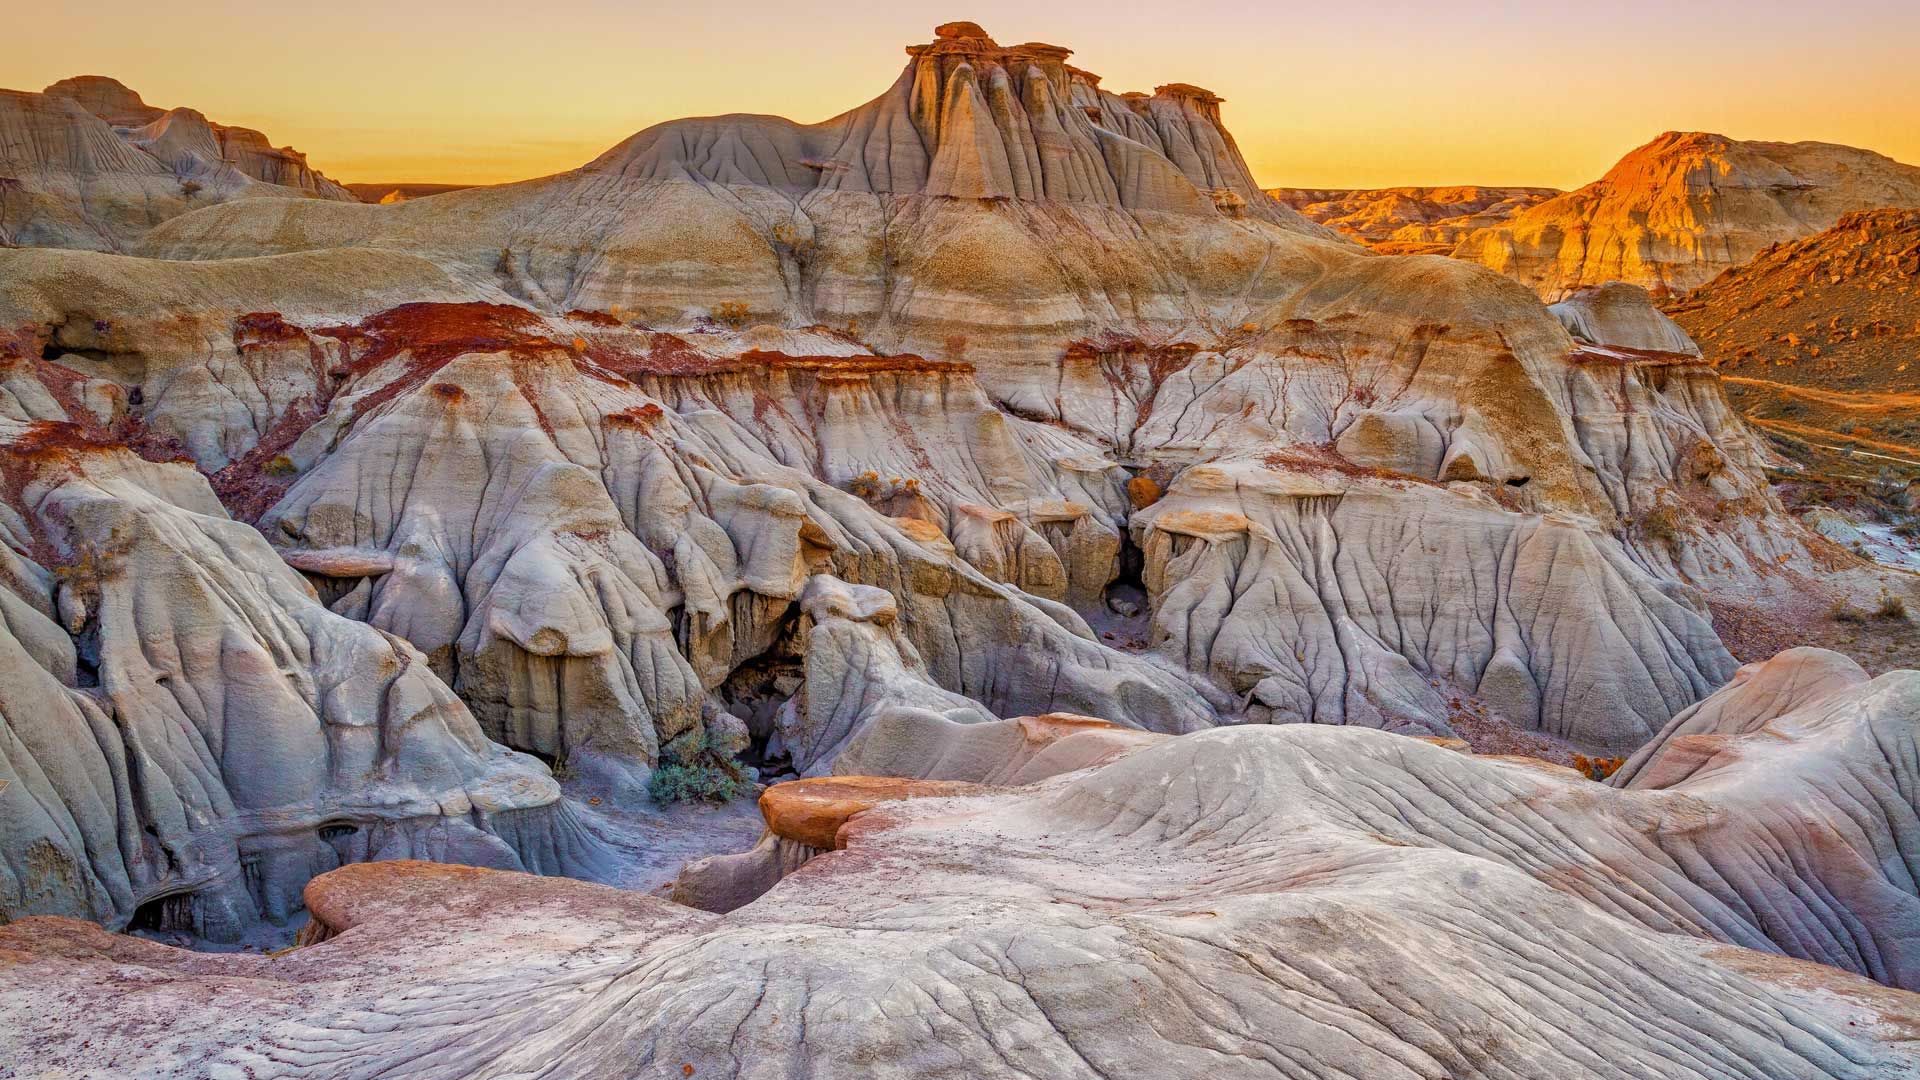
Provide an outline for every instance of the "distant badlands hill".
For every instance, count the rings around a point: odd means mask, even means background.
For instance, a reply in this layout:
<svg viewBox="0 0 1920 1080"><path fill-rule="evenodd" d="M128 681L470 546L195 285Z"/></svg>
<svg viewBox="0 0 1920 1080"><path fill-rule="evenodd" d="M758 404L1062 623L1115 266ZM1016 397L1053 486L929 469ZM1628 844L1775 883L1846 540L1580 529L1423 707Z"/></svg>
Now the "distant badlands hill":
<svg viewBox="0 0 1920 1080"><path fill-rule="evenodd" d="M1584 286L1624 280L1659 293L1680 293L1706 283L1727 268L1743 264L1775 244L1793 241L1833 226L1846 213L1889 206L1920 207L1920 169L1866 150L1824 143L1742 142L1718 134L1669 132L1623 157L1601 180L1522 210L1509 221L1466 235L1452 254L1489 266L1523 282L1551 301Z"/></svg>
<svg viewBox="0 0 1920 1080"><path fill-rule="evenodd" d="M916 86L897 87L906 108L879 112L867 108L811 127L747 116L713 118L693 140L640 135L580 172L638 169L646 176L691 172L711 183L741 180L789 191L878 191L972 198L1032 197L1111 204L1132 212L1165 212L1199 195L1230 212L1351 239L1385 254L1451 254L1515 277L1551 303L1589 285L1622 280L1666 296L1686 292L1775 245L1818 233L1854 210L1920 206L1920 169L1870 151L1823 143L1746 142L1701 132L1668 132L1626 155L1600 179L1573 192L1523 187L1465 186L1340 190L1258 187L1217 121L1219 98L1187 84L1167 84L1151 95L1100 91L1096 77L1078 73L1061 105L1086 112L1106 141L1072 148L1065 131L1027 130L980 161L915 161L947 103L916 98ZM114 79L81 75L34 93L0 90L0 244L129 251L163 221L218 203L262 196L389 204L467 190L466 185L422 183L336 184L311 168L297 150L274 147L261 132L214 123L192 108L159 109ZM970 39L943 39L944 55L959 58ZM1023 62L1060 62L1038 46ZM991 118L962 116L962 128Z"/></svg>
<svg viewBox="0 0 1920 1080"><path fill-rule="evenodd" d="M1555 188L1453 186L1449 187L1397 187L1381 189L1320 189L1280 188L1266 189L1269 195L1290 206L1312 221L1328 226L1384 254L1450 254L1460 239L1474 230L1502 224L1520 212L1560 194Z"/></svg>
<svg viewBox="0 0 1920 1080"><path fill-rule="evenodd" d="M193 108L164 109L146 104L138 94L110 77L80 76L58 82L37 93L0 89L0 246L51 246L113 251L126 250L149 229L168 218L223 201L266 195L349 201L353 194L309 167L304 155L288 147L275 147L261 131L215 123Z"/></svg>
<svg viewBox="0 0 1920 1080"><path fill-rule="evenodd" d="M342 185L363 203L390 204L454 191L465 190L475 185L427 183L349 183Z"/></svg>

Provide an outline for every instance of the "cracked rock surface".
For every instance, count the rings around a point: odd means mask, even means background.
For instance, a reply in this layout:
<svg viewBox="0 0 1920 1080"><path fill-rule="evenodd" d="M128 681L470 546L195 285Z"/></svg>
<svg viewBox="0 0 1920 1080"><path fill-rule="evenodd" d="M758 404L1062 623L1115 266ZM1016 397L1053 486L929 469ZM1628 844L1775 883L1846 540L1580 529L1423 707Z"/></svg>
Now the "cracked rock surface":
<svg viewBox="0 0 1920 1080"><path fill-rule="evenodd" d="M1150 740L1110 762L1015 788L883 799L839 828L838 850L813 855L753 901L720 916L595 886L408 862L345 867L308 887L319 942L278 958L199 957L52 919L0 929L0 1002L39 1001L87 1043L87 1067L146 1064L208 1074L483 1076L546 1068L576 1076L691 1075L1102 1076L1151 1069L1253 1076L1912 1076L1913 997L1799 958L1816 957L1900 983L1913 977L1898 959L1915 901L1910 873L1880 861L1912 838L1914 695L1905 675L1832 692L1815 718L1775 718L1766 748L1658 789L1608 788L1559 770L1488 759L1357 727L1246 727ZM108 974L146 989L103 1011L85 988ZM79 1063L16 1025L6 1047ZM1817 658L1782 657L1745 680L1776 682ZM1862 824L1857 840L1831 840L1835 818ZM1724 700L1726 717L1784 698ZM1873 836L1905 837L1878 853Z"/></svg>

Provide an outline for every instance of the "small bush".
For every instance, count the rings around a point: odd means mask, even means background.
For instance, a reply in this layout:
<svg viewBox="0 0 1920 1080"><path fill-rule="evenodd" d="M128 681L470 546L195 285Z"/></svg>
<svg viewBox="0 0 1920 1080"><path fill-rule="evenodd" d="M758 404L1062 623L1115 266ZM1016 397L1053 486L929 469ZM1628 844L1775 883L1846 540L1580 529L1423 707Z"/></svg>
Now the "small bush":
<svg viewBox="0 0 1920 1080"><path fill-rule="evenodd" d="M728 300L715 306L712 317L714 321L732 328L740 328L746 324L751 314L746 303Z"/></svg>
<svg viewBox="0 0 1920 1080"><path fill-rule="evenodd" d="M1908 611L1904 598L1889 594L1882 597L1881 601L1874 613L1876 617L1883 620L1898 621L1907 619Z"/></svg>
<svg viewBox="0 0 1920 1080"><path fill-rule="evenodd" d="M286 454L280 454L269 460L261 469L264 474L271 477L282 478L293 475L298 471L296 466Z"/></svg>
<svg viewBox="0 0 1920 1080"><path fill-rule="evenodd" d="M649 796L656 804L665 805L697 799L715 803L725 803L749 791L751 784L745 772L728 748L726 733L710 726L702 733L698 750L692 752L668 750L654 770L649 783ZM739 727L738 734L744 736L744 727Z"/></svg>
<svg viewBox="0 0 1920 1080"><path fill-rule="evenodd" d="M656 767L649 782L649 795L656 804L666 805L698 799L722 804L741 795L746 789L747 783L735 767L703 757L691 763L667 762Z"/></svg>
<svg viewBox="0 0 1920 1080"><path fill-rule="evenodd" d="M1866 614L1859 609L1843 601L1835 601L1829 610L1828 614L1830 619L1836 622L1855 624L1866 622Z"/></svg>
<svg viewBox="0 0 1920 1080"><path fill-rule="evenodd" d="M184 197L191 199L203 190L203 186L198 182L193 180L183 180L180 184L180 189Z"/></svg>
<svg viewBox="0 0 1920 1080"><path fill-rule="evenodd" d="M1160 486L1152 477L1142 474L1129 479L1126 488L1132 507L1137 510L1144 509L1160 500L1163 494Z"/></svg>

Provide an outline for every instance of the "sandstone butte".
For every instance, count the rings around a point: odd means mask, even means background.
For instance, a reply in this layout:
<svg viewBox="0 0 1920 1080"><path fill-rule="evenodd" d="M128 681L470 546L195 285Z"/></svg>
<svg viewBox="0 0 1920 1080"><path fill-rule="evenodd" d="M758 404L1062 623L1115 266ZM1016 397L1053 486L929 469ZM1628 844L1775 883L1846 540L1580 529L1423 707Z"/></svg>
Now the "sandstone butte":
<svg viewBox="0 0 1920 1080"><path fill-rule="evenodd" d="M1226 129L1221 98L1186 82L1115 93L1052 44L999 45L972 23L945 24L877 99L818 125L736 114L648 128L577 170L521 183L362 204L284 153L214 163L204 141L253 142L95 79L0 98L9 162L0 305L0 1073L103 1077L1848 1077L1920 1075L1920 674L1833 650L1831 604L1908 635L1920 578L1835 544L1786 510L1768 476L1781 460L1733 408L1710 358L1641 288L1570 275L1562 303L1462 258L1376 255L1261 191Z"/></svg>

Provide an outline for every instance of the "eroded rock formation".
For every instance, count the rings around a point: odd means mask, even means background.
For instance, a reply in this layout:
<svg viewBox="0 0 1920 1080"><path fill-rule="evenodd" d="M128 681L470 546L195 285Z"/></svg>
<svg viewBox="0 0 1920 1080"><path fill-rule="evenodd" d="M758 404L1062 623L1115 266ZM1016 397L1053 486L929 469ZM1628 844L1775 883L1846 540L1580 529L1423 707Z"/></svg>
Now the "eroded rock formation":
<svg viewBox="0 0 1920 1080"><path fill-rule="evenodd" d="M1310 220L1335 229L1384 254L1450 254L1463 236L1479 229L1501 225L1520 212L1561 193L1551 188L1457 186L1449 187L1405 187L1364 190L1269 188L1266 193L1295 209Z"/></svg>
<svg viewBox="0 0 1920 1080"><path fill-rule="evenodd" d="M1838 655L1795 653L1741 672L1716 631L1728 604L1793 595L1913 597L1917 583L1818 542L1767 490L1768 453L1728 407L1714 369L1639 288L1583 290L1552 311L1517 282L1460 260L1370 255L1256 189L1209 93L1187 84L1113 95L1052 45L1000 46L972 23L942 25L880 99L819 125L734 115L649 128L575 173L388 204L242 198L164 222L125 254L0 250L0 534L0 911L236 935L310 911L305 947L281 958L196 958L43 918L0 929L0 1011L38 1009L71 1035L35 1045L0 1023L0 1053L63 1067L289 1074L874 1075L1325 1074L1328 1061L1369 1076L1873 1076L1913 1071L1901 991L1915 986L1911 672L1871 680ZM692 862L660 900L581 884L395 861L417 859L635 882L607 847L689 819L637 818L650 792L730 793L754 770L769 780L761 842ZM98 83L53 97L159 145L192 129ZM85 991L107 970L134 973L158 1007L93 1008ZM1612 787L1513 749L1576 763L1632 754Z"/></svg>
<svg viewBox="0 0 1920 1080"><path fill-rule="evenodd" d="M1831 227L1845 213L1882 207L1920 207L1920 169L1866 150L1831 144L1738 141L1706 132L1669 132L1626 155L1600 180L1522 211L1505 223L1466 235L1452 253L1507 273L1553 301L1580 287L1621 280L1663 293L1683 293L1752 258L1773 244L1793 241Z"/></svg>
<svg viewBox="0 0 1920 1080"><path fill-rule="evenodd" d="M1912 997L1842 970L1910 984L1911 865L1874 838L1912 838L1914 701L1910 674L1843 688L1780 718L1712 768L1612 790L1542 763L1477 758L1412 739L1350 728L1252 727L1146 740L1100 765L1008 789L924 780L829 780L769 807L770 835L813 851L746 905L718 915L594 886L409 863L343 868L309 886L318 942L280 958L197 958L57 919L0 929L0 1003L73 1002L108 971L131 973L169 1009L56 1005L52 1018L86 1040L87 1065L120 1068L164 1058L185 1071L252 1068L290 1075L481 1075L543 1066L577 1075L792 1075L809 1068L894 1075L1085 1076L1145 1069L1318 1077L1334 1067L1378 1077L1537 1075L1543 1061L1561 1076L1867 1077L1911 1073ZM1811 661L1791 655L1766 666L1702 709L1741 729L1797 697L1750 693ZM438 1029L431 1062L418 1057L418 1030ZM26 1028L8 1027L0 1047L23 1050ZM1027 753L1023 739L1000 745L1008 764ZM1836 842L1834 821L1858 827Z"/></svg>
<svg viewBox="0 0 1920 1080"><path fill-rule="evenodd" d="M326 611L255 530L229 518L202 477L180 464L152 464L63 422L0 425L7 461L4 515L8 560L0 642L0 837L0 913L9 918L56 912L233 940L260 919L282 924L300 910L299 890L314 873L366 858L415 857L548 873L581 872L594 860L594 846L575 826L542 765L484 740L470 713L405 641Z"/></svg>
<svg viewBox="0 0 1920 1080"><path fill-rule="evenodd" d="M193 108L166 110L144 104L138 94L108 77L82 76L57 82L40 93L0 90L0 245L69 247L113 251L125 250L160 221L225 200L267 196L347 201L354 195L312 169L297 150L273 146L262 132L214 123Z"/></svg>

